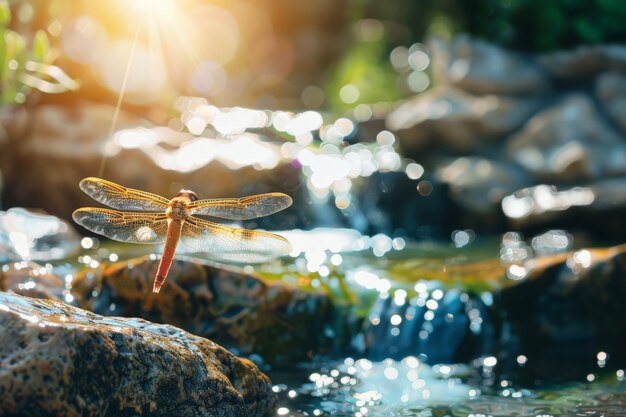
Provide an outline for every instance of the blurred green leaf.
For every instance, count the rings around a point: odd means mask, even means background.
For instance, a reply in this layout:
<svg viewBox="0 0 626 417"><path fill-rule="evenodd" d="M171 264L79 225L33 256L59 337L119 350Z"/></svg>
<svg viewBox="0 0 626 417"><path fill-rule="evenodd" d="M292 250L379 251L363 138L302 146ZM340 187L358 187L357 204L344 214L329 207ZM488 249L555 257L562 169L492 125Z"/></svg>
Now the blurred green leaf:
<svg viewBox="0 0 626 417"><path fill-rule="evenodd" d="M11 20L11 13L9 5L7 1L5 0L0 0L0 26L6 26Z"/></svg>
<svg viewBox="0 0 626 417"><path fill-rule="evenodd" d="M50 45L49 40L46 34L43 30L38 30L35 35L33 42L33 59L38 62L46 62L50 49Z"/></svg>

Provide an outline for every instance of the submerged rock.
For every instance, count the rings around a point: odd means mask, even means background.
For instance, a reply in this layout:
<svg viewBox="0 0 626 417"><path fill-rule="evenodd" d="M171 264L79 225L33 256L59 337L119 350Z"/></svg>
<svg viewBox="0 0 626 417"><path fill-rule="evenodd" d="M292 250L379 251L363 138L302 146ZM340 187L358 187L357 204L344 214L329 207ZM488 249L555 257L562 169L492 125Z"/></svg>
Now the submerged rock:
<svg viewBox="0 0 626 417"><path fill-rule="evenodd" d="M234 356L219 345L171 326L154 324L143 320L100 316L53 300L38 300L0 292L0 415L93 416L218 416L225 417L264 416L276 402L269 379L251 362Z"/></svg>
<svg viewBox="0 0 626 417"><path fill-rule="evenodd" d="M151 288L158 264L158 259L146 257L122 262L101 265L97 271L90 270L77 276L73 289L79 305L100 314L145 318L150 321L175 325L197 335L209 338L242 354L257 354L270 363L280 363L292 359L302 359L321 348L325 337L324 333L331 307L329 300L325 295L306 292L279 282L268 283L253 273L246 273L235 267L217 267L189 261L175 260L162 291L158 294L152 293Z"/></svg>

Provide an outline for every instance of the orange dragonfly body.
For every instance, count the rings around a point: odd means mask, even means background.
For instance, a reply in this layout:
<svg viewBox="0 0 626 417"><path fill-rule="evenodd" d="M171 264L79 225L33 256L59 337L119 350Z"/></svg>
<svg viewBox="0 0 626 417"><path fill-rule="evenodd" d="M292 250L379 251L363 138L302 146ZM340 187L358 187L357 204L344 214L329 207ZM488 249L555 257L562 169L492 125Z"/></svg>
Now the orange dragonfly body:
<svg viewBox="0 0 626 417"><path fill-rule="evenodd" d="M289 207L293 200L283 193L269 193L237 198L227 198L199 200L194 191L182 190L171 200L144 191L127 188L109 181L93 177L82 179L79 185L84 192L96 200L112 208L126 211L87 207L77 209L73 214L74 221L91 231L121 242L151 244L165 243L152 291L158 293L166 278L179 242L191 252L206 252L216 260L235 262L261 262L291 252L291 245L285 238L271 233L230 227L196 217L198 215L234 220L245 220L269 215Z"/></svg>

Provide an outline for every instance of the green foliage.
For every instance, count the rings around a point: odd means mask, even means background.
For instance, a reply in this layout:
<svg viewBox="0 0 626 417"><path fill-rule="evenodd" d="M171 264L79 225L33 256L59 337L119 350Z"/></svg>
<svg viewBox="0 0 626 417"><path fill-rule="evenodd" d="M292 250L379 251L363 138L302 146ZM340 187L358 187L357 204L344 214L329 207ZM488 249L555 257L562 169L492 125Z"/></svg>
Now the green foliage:
<svg viewBox="0 0 626 417"><path fill-rule="evenodd" d="M52 65L52 56L50 43L45 31L37 31L29 42L26 36L10 29L11 17L11 10L6 0L0 0L0 104L8 104L23 103L28 95L33 89L48 93L59 93L78 88L77 83L69 78L59 67Z"/></svg>
<svg viewBox="0 0 626 417"><path fill-rule="evenodd" d="M333 71L326 89L329 95L329 101L333 109L349 109L360 103L374 103L382 101L393 101L400 98L401 94L397 86L397 77L389 61L388 52L382 39L374 41L361 41L356 43L348 52ZM358 97L356 101L345 102L341 99L340 90L347 85L355 86L358 92Z"/></svg>
<svg viewBox="0 0 626 417"><path fill-rule="evenodd" d="M0 1L0 26L4 27L5 26L10 22L11 18L11 13L10 8L7 2L6 1L2 1L1 3Z"/></svg>
<svg viewBox="0 0 626 417"><path fill-rule="evenodd" d="M368 16L392 20L405 26L410 33L410 39L406 43L423 40L425 36L435 33L439 34L444 33L454 34L464 32L507 47L534 52L571 48L581 44L626 43L626 1L622 0L468 0L464 1L442 0L390 0L383 2L368 0L366 8Z"/></svg>

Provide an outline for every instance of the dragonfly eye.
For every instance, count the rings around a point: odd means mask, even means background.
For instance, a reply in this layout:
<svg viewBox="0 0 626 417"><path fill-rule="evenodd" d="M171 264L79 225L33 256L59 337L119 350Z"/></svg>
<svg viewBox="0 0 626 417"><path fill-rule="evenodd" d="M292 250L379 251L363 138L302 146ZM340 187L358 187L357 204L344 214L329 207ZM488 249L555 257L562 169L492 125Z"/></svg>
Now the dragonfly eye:
<svg viewBox="0 0 626 417"><path fill-rule="evenodd" d="M180 190L178 194L177 193L177 197L183 197L183 196L188 198L192 201L196 201L199 199L196 193L190 190Z"/></svg>

